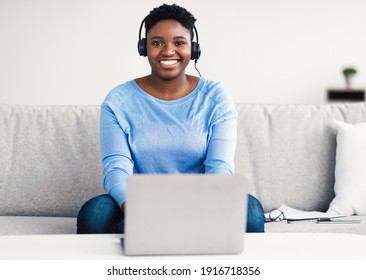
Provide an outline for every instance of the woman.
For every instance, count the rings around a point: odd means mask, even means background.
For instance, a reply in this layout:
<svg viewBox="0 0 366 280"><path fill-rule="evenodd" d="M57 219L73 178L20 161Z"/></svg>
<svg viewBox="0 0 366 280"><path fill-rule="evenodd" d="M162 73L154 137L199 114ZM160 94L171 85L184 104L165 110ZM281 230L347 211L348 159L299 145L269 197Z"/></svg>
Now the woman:
<svg viewBox="0 0 366 280"><path fill-rule="evenodd" d="M164 4L152 10L140 25L145 24L146 38L139 40L138 47L140 55L147 56L151 69L151 74L122 84L113 89L106 97L101 107L100 126L100 135L104 180L104 187L108 194L95 197L88 201L81 209L78 218L78 233L124 233L124 212L126 205L126 180L129 175L137 173L177 173L234 174L234 157L236 141L237 115L230 97L221 84L202 78L185 74L186 68L192 59L197 62L200 55L199 43L193 41L196 21L192 14L180 6ZM248 219L246 231L251 232L264 232L264 218L263 209L259 201L250 195L248 201Z"/></svg>

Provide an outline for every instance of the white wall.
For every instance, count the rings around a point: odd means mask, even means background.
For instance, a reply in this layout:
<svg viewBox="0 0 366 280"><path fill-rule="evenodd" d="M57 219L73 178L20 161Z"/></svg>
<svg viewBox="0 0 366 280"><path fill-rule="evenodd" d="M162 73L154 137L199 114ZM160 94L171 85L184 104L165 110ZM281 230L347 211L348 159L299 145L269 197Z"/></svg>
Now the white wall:
<svg viewBox="0 0 366 280"><path fill-rule="evenodd" d="M150 69L146 59L138 56L136 47L139 27L142 18L153 8L164 2L181 4L196 16L202 55L198 65L202 74L209 78L222 81L235 101L267 103L325 103L327 87L344 87L341 69L346 66L356 67L359 72L354 79L354 87L366 88L366 0L247 0L205 1L195 0L157 1L152 0L138 1L108 0L0 0L0 103L23 104L100 104L107 93L111 88L129 79L148 74ZM188 73L197 74L191 66Z"/></svg>

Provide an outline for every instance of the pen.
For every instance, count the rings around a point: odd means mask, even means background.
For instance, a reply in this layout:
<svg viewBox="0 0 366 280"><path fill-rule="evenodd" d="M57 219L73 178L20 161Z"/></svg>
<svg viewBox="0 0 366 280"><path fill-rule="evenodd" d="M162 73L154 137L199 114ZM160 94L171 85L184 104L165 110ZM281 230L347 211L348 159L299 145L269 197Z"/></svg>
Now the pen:
<svg viewBox="0 0 366 280"><path fill-rule="evenodd" d="M316 221L316 223L323 223L340 224L356 224L361 223L361 220L357 219L342 219L324 218L318 218Z"/></svg>

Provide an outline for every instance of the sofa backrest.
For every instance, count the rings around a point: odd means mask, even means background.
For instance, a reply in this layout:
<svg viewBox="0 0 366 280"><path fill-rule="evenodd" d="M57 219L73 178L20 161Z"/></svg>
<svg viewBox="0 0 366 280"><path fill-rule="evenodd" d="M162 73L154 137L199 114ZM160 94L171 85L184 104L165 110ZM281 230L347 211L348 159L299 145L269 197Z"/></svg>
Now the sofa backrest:
<svg viewBox="0 0 366 280"><path fill-rule="evenodd" d="M99 106L60 106L0 105L0 215L38 215L75 217L83 203L88 199L104 192L102 185L102 168L100 160L99 133ZM336 119L350 123L366 122L366 108L365 103L314 105L269 105L237 103L238 118L238 137L236 153L236 173L246 177L250 193L258 197L267 211L285 204L300 209L326 211L333 197L336 136L331 124L332 119Z"/></svg>
<svg viewBox="0 0 366 280"><path fill-rule="evenodd" d="M251 104L235 104L239 115L238 124L238 140L236 152L236 173L245 175L247 179L250 193L258 197L262 203L266 211L277 208L283 204L299 209L310 211L315 210L325 212L334 196L334 175L336 144L336 133L331 123L335 119L349 123L366 122L366 103L333 103L321 105L273 105Z"/></svg>
<svg viewBox="0 0 366 280"><path fill-rule="evenodd" d="M44 106L0 105L0 215L34 215L57 216L76 216L82 204L88 199L95 195L103 193L99 145L99 106Z"/></svg>

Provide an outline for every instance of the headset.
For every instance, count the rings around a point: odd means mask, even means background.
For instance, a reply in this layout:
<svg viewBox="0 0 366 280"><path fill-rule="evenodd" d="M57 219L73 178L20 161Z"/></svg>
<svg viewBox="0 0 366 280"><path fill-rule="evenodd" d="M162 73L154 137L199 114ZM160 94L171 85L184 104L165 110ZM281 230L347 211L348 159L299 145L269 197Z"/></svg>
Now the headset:
<svg viewBox="0 0 366 280"><path fill-rule="evenodd" d="M147 42L146 38L141 38L141 32L147 17L145 17L141 23L139 30L138 45L138 52L140 56L147 56ZM198 33L196 28L194 24L193 26L194 32L197 40L196 41L198 42L193 42L192 40L191 47L191 60L195 60L196 64L201 54L201 51L199 43Z"/></svg>

